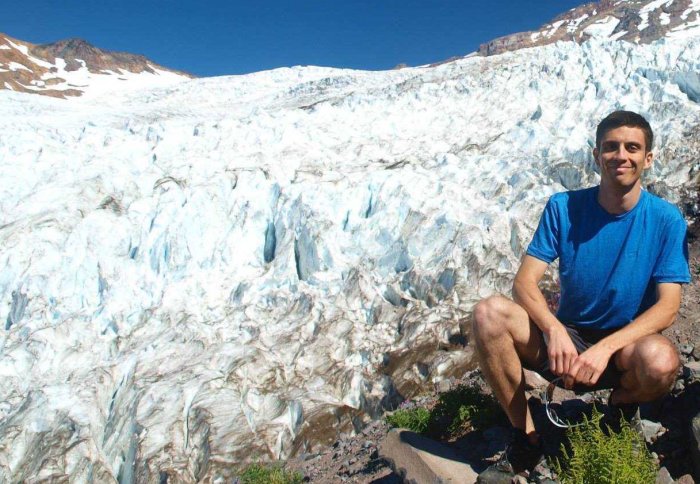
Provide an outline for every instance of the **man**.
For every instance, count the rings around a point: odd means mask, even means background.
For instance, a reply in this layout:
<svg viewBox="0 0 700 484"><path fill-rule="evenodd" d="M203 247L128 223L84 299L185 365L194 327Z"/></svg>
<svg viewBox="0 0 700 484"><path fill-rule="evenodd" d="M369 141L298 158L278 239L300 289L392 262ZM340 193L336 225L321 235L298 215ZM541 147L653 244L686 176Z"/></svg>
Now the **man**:
<svg viewBox="0 0 700 484"><path fill-rule="evenodd" d="M534 236L514 280L512 300L497 295L481 301L474 308L473 331L482 372L514 427L514 440L498 469L516 473L534 464L540 455L539 440L525 396L523 367L534 369L549 378L562 377L566 388L614 388L609 401L612 406L651 401L666 394L673 384L679 365L679 358L675 346L659 333L673 323L681 301L681 285L690 281L686 240L686 223L677 208L642 189L641 176L652 164L653 133L647 121L635 112L615 111L598 125L593 155L600 172L600 186L556 194L547 203ZM550 263L559 258L561 297L557 315L552 314L538 285Z"/></svg>

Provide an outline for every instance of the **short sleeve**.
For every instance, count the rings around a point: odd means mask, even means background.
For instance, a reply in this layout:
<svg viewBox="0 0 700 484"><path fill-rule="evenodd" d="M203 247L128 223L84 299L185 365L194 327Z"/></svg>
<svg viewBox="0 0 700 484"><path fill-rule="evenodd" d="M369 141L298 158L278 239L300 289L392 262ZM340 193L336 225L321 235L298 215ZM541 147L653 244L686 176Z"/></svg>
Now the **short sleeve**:
<svg viewBox="0 0 700 484"><path fill-rule="evenodd" d="M687 234L687 225L680 212L675 212L673 217L666 226L660 252L652 273L652 279L657 283L667 283L671 282L680 283L690 283L690 275L688 257Z"/></svg>
<svg viewBox="0 0 700 484"><path fill-rule="evenodd" d="M559 236L560 226L555 203L553 198L550 198L546 205L539 222L538 226L528 247L527 254L537 258L545 262L550 263L559 257Z"/></svg>

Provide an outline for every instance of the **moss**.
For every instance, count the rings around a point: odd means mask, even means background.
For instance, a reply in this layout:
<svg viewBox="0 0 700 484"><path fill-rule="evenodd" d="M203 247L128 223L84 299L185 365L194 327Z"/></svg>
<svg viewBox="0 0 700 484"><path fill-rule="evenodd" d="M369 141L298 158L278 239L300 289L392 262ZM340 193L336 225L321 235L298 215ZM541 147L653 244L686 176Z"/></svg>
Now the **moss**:
<svg viewBox="0 0 700 484"><path fill-rule="evenodd" d="M265 465L256 463L250 465L241 472L238 479L241 484L299 484L303 482L303 476L297 472L289 472L283 469L283 467L278 465Z"/></svg>

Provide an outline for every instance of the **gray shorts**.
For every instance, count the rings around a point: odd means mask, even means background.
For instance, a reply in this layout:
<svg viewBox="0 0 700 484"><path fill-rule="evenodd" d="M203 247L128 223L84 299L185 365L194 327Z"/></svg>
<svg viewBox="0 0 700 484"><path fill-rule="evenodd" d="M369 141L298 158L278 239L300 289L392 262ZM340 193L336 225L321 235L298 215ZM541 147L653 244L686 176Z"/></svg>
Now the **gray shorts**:
<svg viewBox="0 0 700 484"><path fill-rule="evenodd" d="M596 343L619 329L588 329L564 323L568 333L579 354L580 354ZM620 379L622 375L622 371L618 369L614 362L613 356L595 385L589 386L578 384L574 386L573 390L579 392L586 392L600 389L615 388L620 386ZM549 361L545 354L545 359L534 366L528 364L524 364L525 367L540 374L549 381L553 380L558 377L552 373L549 368Z"/></svg>

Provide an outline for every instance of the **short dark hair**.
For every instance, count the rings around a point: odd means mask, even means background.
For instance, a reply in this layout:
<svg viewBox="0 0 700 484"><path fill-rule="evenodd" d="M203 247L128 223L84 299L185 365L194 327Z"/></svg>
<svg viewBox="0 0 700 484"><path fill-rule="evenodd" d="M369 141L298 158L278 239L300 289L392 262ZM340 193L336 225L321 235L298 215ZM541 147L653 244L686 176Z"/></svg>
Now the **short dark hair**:
<svg viewBox="0 0 700 484"><path fill-rule="evenodd" d="M650 152L653 144L653 132L651 127L647 120L642 116L634 112L628 111L620 110L613 112L607 116L598 124L596 132L596 148L600 149L600 144L603 137L608 131L622 127L634 127L639 128L643 131L646 145L645 151Z"/></svg>

